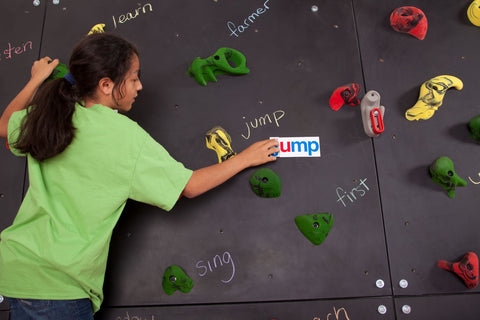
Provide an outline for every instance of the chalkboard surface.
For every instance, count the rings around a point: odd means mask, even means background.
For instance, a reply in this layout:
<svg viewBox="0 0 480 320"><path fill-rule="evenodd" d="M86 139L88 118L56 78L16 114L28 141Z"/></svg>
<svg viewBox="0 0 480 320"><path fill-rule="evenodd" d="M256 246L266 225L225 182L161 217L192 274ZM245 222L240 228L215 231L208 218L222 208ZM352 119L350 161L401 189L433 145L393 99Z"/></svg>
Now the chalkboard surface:
<svg viewBox="0 0 480 320"><path fill-rule="evenodd" d="M65 9L48 5L42 53L58 52L67 56L69 44L48 39L59 38L58 25L73 38L81 36L97 23L106 23L106 29L116 31L135 42L140 48L144 89L130 116L139 123L176 158L190 168L196 169L217 162L216 154L205 146L204 132L219 124L232 136L232 146L238 153L252 142L274 136L319 136L322 157L282 159L268 166L281 176L283 189L281 198L260 199L250 190L249 178L255 169L245 171L226 184L197 199L181 200L170 215L160 209L136 203L129 204L114 234L105 285L106 305L136 305L188 303L236 302L380 295L390 294L390 290L382 220L371 140L364 135L358 108L346 106L344 112L335 112L327 105L330 94L337 86L362 80L351 1L326 1L319 12L313 13L308 2L293 3L287 1L201 2L183 1L134 4L127 1L109 3L64 1ZM250 74L236 77L218 76L218 82L202 86L185 74L190 62L197 56L206 58L221 47L232 47L245 55ZM321 246L314 246L299 232L293 220L297 215L332 212L335 223L327 239ZM162 272L170 265L180 265L194 281L194 289L187 295L165 295L161 288ZM229 32L228 21L238 25L259 8L266 10L236 37ZM358 188L365 188L363 196L344 204L338 201L337 191ZM375 281L381 277L387 285L382 289L376 288ZM125 20L129 12L139 12L135 19ZM257 125L258 119L268 117L273 120ZM223 266L214 260L222 256Z"/></svg>
<svg viewBox="0 0 480 320"><path fill-rule="evenodd" d="M471 118L479 114L477 71L480 67L480 63L477 58L480 47L477 40L480 29L469 22L466 16L467 1L441 1L432 6L420 1L413 1L410 5L423 8L429 24L426 38L422 42L407 34L399 34L388 27L388 17L390 12L404 4L400 1L376 2L374 11L370 2L360 0L355 2L357 7L359 37L361 45L365 79L368 88L384 93L382 102L388 107L387 123L384 134L374 141L388 246L393 287L395 294L455 293L469 291L456 277L436 266L436 261L441 260L457 261L468 251L480 252L480 240L478 236L478 227L480 220L478 213L480 186L474 183L478 180L480 149L478 143L470 137L467 125ZM445 94L442 105L430 120L408 121L403 114L417 102L420 84L439 75L452 75L462 80L464 84L463 90L449 89ZM449 198L443 188L429 179L428 167L439 156L449 156L454 162L456 173L468 182L466 187L457 187L455 199ZM397 286L402 278L408 280L410 284L407 289Z"/></svg>
<svg viewBox="0 0 480 320"><path fill-rule="evenodd" d="M1 30L9 30L0 34L0 65L2 77L0 77L0 100L2 112L8 104L22 88L29 78L29 72L33 61L37 59L40 51L42 26L45 7L33 7L29 4L19 3L13 3L7 6L2 6L0 24ZM1 214L0 227L2 231L11 224L22 199L22 191L24 180L25 162L21 159L13 156L6 147L5 140L0 144L0 210ZM14 16L18 18L14 20L10 18Z"/></svg>
<svg viewBox="0 0 480 320"><path fill-rule="evenodd" d="M1 112L22 88L29 78L29 72L33 61L37 59L40 51L42 26L45 9L45 4L35 8L29 3L16 1L8 4L2 3L0 13L0 29L3 30L0 34L0 108ZM0 231L11 225L22 200L26 164L24 159L14 157L7 148L4 139L0 143ZM8 310L8 305L5 299L0 300L0 310ZM0 313L0 319L8 319L8 311Z"/></svg>
<svg viewBox="0 0 480 320"><path fill-rule="evenodd" d="M186 318L194 320L208 319L212 320L229 319L235 320L246 319L252 320L271 319L310 319L314 320L329 319L337 319L341 320L354 319L380 319L391 320L395 319L393 299L384 297L380 298L348 299L333 301L328 300L318 301L284 302L220 305L171 306L158 308L154 307L132 308L114 308L116 309L105 308L100 314L102 319L141 320L162 319L184 319ZM387 311L385 314L379 315L379 306Z"/></svg>
<svg viewBox="0 0 480 320"><path fill-rule="evenodd" d="M466 251L480 252L477 227L480 223L478 212L478 143L471 139L465 126L471 117L480 113L475 101L480 29L469 23L464 14L470 1L411 2L426 13L430 27L424 40L394 31L388 23L391 11L406 4L400 1L328 0L317 3L300 0L117 1L63 0L58 4L43 0L39 6L23 3L1 4L2 28L0 58L2 106L6 106L28 78L30 65L40 56L49 55L67 63L73 45L98 23L136 43L140 50L143 90L128 116L140 124L177 159L193 170L218 162L216 153L206 147L204 134L214 126L221 126L230 134L234 151L239 152L254 142L271 137L319 137L321 157L280 159L263 167L273 169L282 179L282 195L277 198L260 198L250 189L249 180L256 168L247 169L223 185L195 199L181 199L170 213L130 200L113 234L104 288L106 301L96 319L237 319L324 319L328 318L347 319L429 319L430 310L450 306L436 317L476 319L479 289L468 290L458 277L435 266L438 260L457 261ZM329 97L337 87L354 82L361 85L360 99L369 89L378 91L385 109L385 132L373 139L364 134L360 107L345 105L335 112L329 105ZM11 225L24 191L25 162L0 147L0 229ZM185 72L194 58L211 56L221 47L234 48L245 55L250 73L242 76L217 75L217 81L201 86ZM449 89L442 105L430 120L406 121L404 112L416 103L421 83L441 74L453 75L463 80L464 90ZM469 183L458 188L454 200L429 178L428 167L439 155L451 157L457 173ZM295 216L329 212L335 219L326 241L315 247L295 226ZM162 274L169 265L179 265L195 282L191 292L168 295L162 289ZM412 312L407 316L401 308L409 304Z"/></svg>

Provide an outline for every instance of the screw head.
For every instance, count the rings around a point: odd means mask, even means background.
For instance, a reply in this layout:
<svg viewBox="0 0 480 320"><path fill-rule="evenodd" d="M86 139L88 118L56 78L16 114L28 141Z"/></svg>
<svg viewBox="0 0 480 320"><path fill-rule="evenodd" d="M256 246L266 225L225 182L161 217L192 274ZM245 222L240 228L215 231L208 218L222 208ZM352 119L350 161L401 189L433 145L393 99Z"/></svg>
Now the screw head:
<svg viewBox="0 0 480 320"><path fill-rule="evenodd" d="M403 279L399 281L399 286L402 288L407 288L408 286L408 281L405 279Z"/></svg>
<svg viewBox="0 0 480 320"><path fill-rule="evenodd" d="M377 309L378 313L381 314L386 314L387 310L386 306L384 305L379 305Z"/></svg>
<svg viewBox="0 0 480 320"><path fill-rule="evenodd" d="M53 0L52 2L54 5L58 5L60 1L61 0Z"/></svg>
<svg viewBox="0 0 480 320"><path fill-rule="evenodd" d="M312 5L311 10L313 12L318 12L319 9L318 6L314 5Z"/></svg>
<svg viewBox="0 0 480 320"><path fill-rule="evenodd" d="M402 312L405 314L410 314L411 310L411 307L408 305L403 305L402 308Z"/></svg>
<svg viewBox="0 0 480 320"><path fill-rule="evenodd" d="M40 5L40 1L38 0L34 0L33 3L34 6L39 6Z"/></svg>
<svg viewBox="0 0 480 320"><path fill-rule="evenodd" d="M376 282L377 289L378 288L383 288L385 284L383 280L382 279L378 279Z"/></svg>

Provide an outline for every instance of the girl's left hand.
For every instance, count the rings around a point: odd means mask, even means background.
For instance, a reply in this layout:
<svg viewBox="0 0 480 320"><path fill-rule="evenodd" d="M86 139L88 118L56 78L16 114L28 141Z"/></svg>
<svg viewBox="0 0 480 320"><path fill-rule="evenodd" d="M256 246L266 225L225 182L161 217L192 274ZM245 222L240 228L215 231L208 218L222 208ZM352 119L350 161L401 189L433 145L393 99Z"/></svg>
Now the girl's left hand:
<svg viewBox="0 0 480 320"><path fill-rule="evenodd" d="M35 81L39 84L43 83L50 75L53 71L58 65L60 60L56 59L53 60L49 57L47 56L39 60L35 61L31 69L31 81Z"/></svg>

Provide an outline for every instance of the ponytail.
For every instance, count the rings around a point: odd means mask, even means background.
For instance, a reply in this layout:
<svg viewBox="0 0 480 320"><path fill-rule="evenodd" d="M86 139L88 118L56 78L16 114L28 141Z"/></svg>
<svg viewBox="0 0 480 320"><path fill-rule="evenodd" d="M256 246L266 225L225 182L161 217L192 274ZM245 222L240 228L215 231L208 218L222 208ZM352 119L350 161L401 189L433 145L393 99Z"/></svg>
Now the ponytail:
<svg viewBox="0 0 480 320"><path fill-rule="evenodd" d="M114 83L114 90L120 90L132 62L132 57L139 54L137 48L125 39L111 33L94 33L83 38L75 47L70 58L69 67L70 72L64 78L60 78L44 83L37 93L20 127L20 133L16 143L11 145L24 154L28 153L39 162L52 157L64 151L73 140L75 130L72 119L75 109L75 103L95 96L98 83L104 77L110 78Z"/></svg>
<svg viewBox="0 0 480 320"><path fill-rule="evenodd" d="M27 108L27 114L21 125L19 137L13 145L18 150L23 153L28 153L38 161L42 161L52 157L64 151L68 145L73 141L75 127L73 125L72 118L75 108L76 98L75 100L74 87L64 78L59 78L54 80L44 83L37 93L33 101L31 106Z"/></svg>

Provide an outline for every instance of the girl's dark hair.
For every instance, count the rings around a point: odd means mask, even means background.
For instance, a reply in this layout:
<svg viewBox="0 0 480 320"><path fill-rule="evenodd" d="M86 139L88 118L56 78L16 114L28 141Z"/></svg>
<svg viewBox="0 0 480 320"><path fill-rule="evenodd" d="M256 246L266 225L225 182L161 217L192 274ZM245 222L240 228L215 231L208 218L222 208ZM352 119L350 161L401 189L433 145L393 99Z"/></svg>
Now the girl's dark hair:
<svg viewBox="0 0 480 320"><path fill-rule="evenodd" d="M114 83L114 89L122 96L121 90L116 89L122 87L127 73L131 67L133 55L138 55L138 51L135 46L119 36L109 33L95 33L85 37L77 44L72 53L69 64L69 70L75 81L74 86L64 78L60 78L44 83L38 91L32 102L31 106L27 108L27 114L21 125L18 140L12 145L22 153L28 153L39 162L52 157L64 151L73 140L75 130L72 119L75 109L75 103L83 103L83 99L94 97L98 83L102 78L109 77Z"/></svg>

